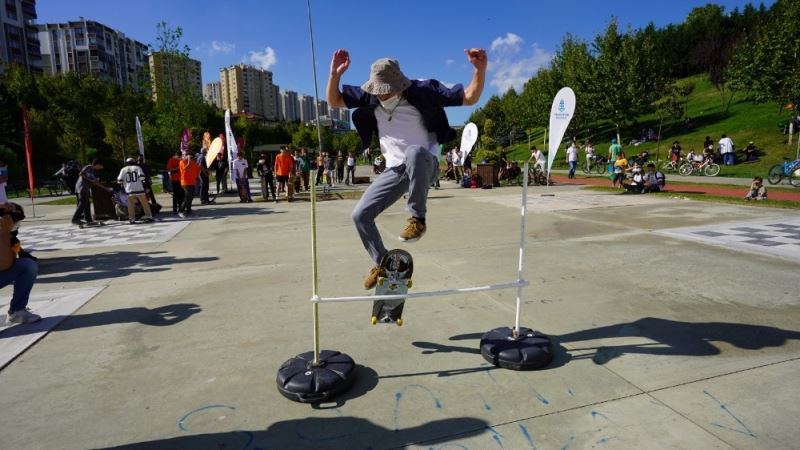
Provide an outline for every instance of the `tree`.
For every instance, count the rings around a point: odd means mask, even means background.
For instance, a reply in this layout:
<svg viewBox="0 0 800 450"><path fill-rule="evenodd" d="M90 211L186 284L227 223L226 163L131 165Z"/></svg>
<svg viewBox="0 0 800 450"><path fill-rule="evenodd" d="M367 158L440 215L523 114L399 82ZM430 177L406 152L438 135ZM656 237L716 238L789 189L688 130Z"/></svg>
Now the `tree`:
<svg viewBox="0 0 800 450"><path fill-rule="evenodd" d="M150 106L150 102L144 94L134 91L132 87L120 88L115 85L108 85L107 98L112 99L102 111L100 115L105 132L104 141L112 147L113 151L123 164L126 158L138 152L138 145L135 126L136 117L146 112Z"/></svg>
<svg viewBox="0 0 800 450"><path fill-rule="evenodd" d="M766 23L756 29L735 51L727 75L734 87L747 92L755 102L774 102L780 108L788 104L793 105L794 115L800 111L800 42L800 9L794 0L778 0L769 11Z"/></svg>
<svg viewBox="0 0 800 450"><path fill-rule="evenodd" d="M656 160L660 161L660 144L663 126L666 121L672 119L680 119L684 116L688 96L695 86L691 85L681 87L674 84L667 87L667 93L653 104L654 109L659 119L658 139L656 153Z"/></svg>

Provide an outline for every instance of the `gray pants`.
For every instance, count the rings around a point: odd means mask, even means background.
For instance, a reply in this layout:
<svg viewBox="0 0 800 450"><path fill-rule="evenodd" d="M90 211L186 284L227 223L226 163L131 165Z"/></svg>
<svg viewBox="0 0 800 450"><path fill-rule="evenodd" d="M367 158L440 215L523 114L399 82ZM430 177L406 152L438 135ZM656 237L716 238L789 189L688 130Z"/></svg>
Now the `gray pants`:
<svg viewBox="0 0 800 450"><path fill-rule="evenodd" d="M405 193L409 194L406 208L414 217L425 218L426 214L426 204L429 187L438 174L438 161L430 152L421 147L412 147L407 150L404 163L386 170L378 176L365 192L352 212L353 221L365 248L376 265L380 263L382 257L387 253L374 220L379 214L399 200Z"/></svg>

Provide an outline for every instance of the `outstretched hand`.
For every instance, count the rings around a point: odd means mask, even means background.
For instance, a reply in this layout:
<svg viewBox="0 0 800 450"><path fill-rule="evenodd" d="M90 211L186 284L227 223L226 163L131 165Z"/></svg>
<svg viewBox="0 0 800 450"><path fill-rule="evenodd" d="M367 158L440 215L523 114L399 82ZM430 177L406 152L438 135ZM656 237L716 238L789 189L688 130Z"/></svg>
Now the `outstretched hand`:
<svg viewBox="0 0 800 450"><path fill-rule="evenodd" d="M331 76L340 76L348 69L350 64L350 60L349 53L344 49L340 49L335 51L332 58L330 70Z"/></svg>
<svg viewBox="0 0 800 450"><path fill-rule="evenodd" d="M486 70L488 62L486 51L484 49L472 48L463 50L468 57L469 62L478 70Z"/></svg>

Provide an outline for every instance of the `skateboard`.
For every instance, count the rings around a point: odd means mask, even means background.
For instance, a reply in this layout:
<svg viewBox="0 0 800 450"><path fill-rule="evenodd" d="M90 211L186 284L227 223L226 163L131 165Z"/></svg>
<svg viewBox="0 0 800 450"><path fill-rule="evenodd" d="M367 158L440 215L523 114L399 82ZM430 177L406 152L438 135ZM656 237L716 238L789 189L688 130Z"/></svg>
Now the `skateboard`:
<svg viewBox="0 0 800 450"><path fill-rule="evenodd" d="M408 293L408 289L412 287L413 261L411 254L404 250L392 249L385 255L380 265L381 271L376 287L375 295L400 295ZM380 323L388 324L394 323L401 327L403 323L402 315L405 299L397 300L377 300L373 302L372 315L371 320L373 325Z"/></svg>
<svg viewBox="0 0 800 450"><path fill-rule="evenodd" d="M101 221L96 221L93 223L82 223L77 226L81 229L88 228L92 228L96 227L105 226L105 222Z"/></svg>

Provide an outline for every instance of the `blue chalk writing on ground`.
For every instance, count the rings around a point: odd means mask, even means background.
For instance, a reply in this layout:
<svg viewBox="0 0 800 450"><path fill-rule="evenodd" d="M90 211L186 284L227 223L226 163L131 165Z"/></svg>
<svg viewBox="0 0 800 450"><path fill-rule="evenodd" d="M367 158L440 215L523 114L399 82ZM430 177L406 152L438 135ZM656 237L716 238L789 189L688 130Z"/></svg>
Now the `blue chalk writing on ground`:
<svg viewBox="0 0 800 450"><path fill-rule="evenodd" d="M479 393L479 396L483 403L484 407L485 410L490 411L492 408L488 403L483 395Z"/></svg>
<svg viewBox="0 0 800 450"><path fill-rule="evenodd" d="M186 420L191 416L199 412L211 409L222 408L230 410L236 410L236 408L232 406L219 404L213 404L201 407L191 411L185 414L180 418L178 422L178 426L181 431L189 431L185 426Z"/></svg>
<svg viewBox="0 0 800 450"><path fill-rule="evenodd" d="M703 390L704 395L705 394L717 403L722 410L729 416L735 420L744 430L732 428L716 423L711 422L711 424L721 428L736 432L755 438L758 436L737 416L722 402L706 390Z"/></svg>
<svg viewBox="0 0 800 450"><path fill-rule="evenodd" d="M490 432L493 440L497 443L500 448L504 448L502 441L503 436L492 427L487 428Z"/></svg>
<svg viewBox="0 0 800 450"><path fill-rule="evenodd" d="M561 450L568 450L570 446L574 441L575 440L575 436L573 434L568 440L566 444L563 446Z"/></svg>
<svg viewBox="0 0 800 450"><path fill-rule="evenodd" d="M419 389L429 394L429 396L433 399L435 408L438 410L442 410L442 404L439 399L435 396L431 390L424 386L417 384L411 384L396 392L395 397L395 406L393 414L394 423L395 427L395 431L399 431L399 423L400 407L407 390L411 388Z"/></svg>
<svg viewBox="0 0 800 450"><path fill-rule="evenodd" d="M523 425L519 423L519 428L522 434L530 445L532 450L536 450L536 447L533 439L527 428Z"/></svg>

